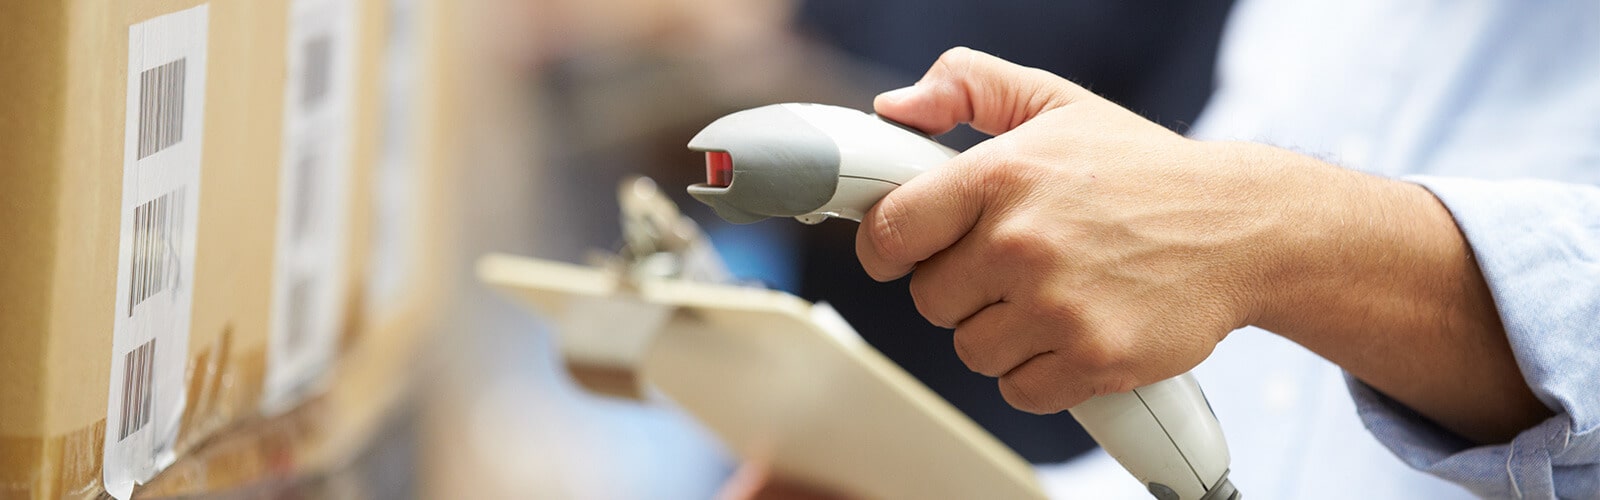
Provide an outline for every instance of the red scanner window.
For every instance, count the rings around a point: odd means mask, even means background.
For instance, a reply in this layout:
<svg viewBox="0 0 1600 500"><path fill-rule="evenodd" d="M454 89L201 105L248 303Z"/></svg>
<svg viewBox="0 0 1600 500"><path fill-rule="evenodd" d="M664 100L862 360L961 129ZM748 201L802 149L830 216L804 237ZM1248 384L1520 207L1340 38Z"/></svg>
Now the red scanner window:
<svg viewBox="0 0 1600 500"><path fill-rule="evenodd" d="M731 156L728 152L708 151L706 157L707 185L714 187L728 187L731 183L733 173Z"/></svg>

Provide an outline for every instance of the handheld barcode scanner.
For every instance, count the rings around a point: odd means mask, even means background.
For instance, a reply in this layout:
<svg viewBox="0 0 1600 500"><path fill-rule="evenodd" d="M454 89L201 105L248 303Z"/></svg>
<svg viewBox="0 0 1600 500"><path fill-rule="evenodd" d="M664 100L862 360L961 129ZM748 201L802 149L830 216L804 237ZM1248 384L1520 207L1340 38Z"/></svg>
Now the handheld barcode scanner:
<svg viewBox="0 0 1600 500"><path fill-rule="evenodd" d="M811 225L831 217L856 221L885 194L921 173L937 167L958 153L911 129L853 109L817 104L790 103L770 105L733 113L714 121L691 140L689 149L707 153L707 183L690 186L688 192L731 223L750 223L770 217L792 217ZM1096 397L1068 410L1091 436L1159 500L1238 500L1239 494L1228 479L1229 454L1219 425L1195 378L1188 373L1127 392Z"/></svg>

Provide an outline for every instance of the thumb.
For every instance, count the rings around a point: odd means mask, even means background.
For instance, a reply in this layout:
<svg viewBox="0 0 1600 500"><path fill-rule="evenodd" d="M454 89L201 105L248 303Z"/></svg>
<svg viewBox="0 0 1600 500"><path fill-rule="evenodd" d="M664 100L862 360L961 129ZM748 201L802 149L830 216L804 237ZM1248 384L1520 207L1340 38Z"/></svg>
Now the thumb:
<svg viewBox="0 0 1600 500"><path fill-rule="evenodd" d="M912 86L886 92L876 97L874 108L882 116L936 135L946 132L961 123L970 123L977 130L992 135L998 135L1017 127L1040 113L1088 98L1095 98L1093 94L1065 79L1043 70L1018 65L983 52L963 47L955 47L943 53L921 80Z"/></svg>

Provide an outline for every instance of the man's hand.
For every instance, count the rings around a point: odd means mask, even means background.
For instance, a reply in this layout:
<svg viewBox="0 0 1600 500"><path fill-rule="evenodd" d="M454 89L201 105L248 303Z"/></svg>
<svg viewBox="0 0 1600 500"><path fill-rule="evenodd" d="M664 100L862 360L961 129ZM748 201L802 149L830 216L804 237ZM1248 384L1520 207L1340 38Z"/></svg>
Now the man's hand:
<svg viewBox="0 0 1600 500"><path fill-rule="evenodd" d="M978 51L960 48L946 52L916 85L881 95L874 106L881 115L934 134L964 123L996 136L891 192L865 215L857 234L857 253L866 271L877 280L892 280L914 271L910 288L919 311L934 324L954 329L955 350L971 370L999 378L1000 392L1014 407L1036 413L1058 412L1097 395L1125 391L1185 372L1201 362L1230 331L1249 325L1266 327L1316 351L1370 384L1467 437L1481 441L1503 439L1548 414L1521 379L1482 277L1450 215L1427 191L1415 185L1360 174L1275 148L1243 143L1209 143L1183 138L1048 72L1015 65Z"/></svg>
<svg viewBox="0 0 1600 500"><path fill-rule="evenodd" d="M893 191L866 214L858 232L857 251L865 270L877 280L895 279L913 270L911 291L920 312L934 324L953 329L956 353L972 370L998 378L1001 392L1014 407L1039 414L1061 411L1094 396L1128 390L1180 374L1202 361L1225 335L1255 319L1262 268L1254 252L1292 221L1283 221L1263 195L1272 191L1259 170L1234 162L1217 146L1183 138L1050 73L1014 65L978 51L957 48L946 53L917 85L880 96L875 106L882 115L937 134L963 122L996 136Z"/></svg>

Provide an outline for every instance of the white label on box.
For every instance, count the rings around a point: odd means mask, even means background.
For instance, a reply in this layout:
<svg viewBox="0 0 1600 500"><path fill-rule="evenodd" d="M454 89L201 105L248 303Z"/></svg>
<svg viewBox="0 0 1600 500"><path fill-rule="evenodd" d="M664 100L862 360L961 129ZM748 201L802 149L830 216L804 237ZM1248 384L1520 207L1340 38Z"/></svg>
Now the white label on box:
<svg viewBox="0 0 1600 500"><path fill-rule="evenodd" d="M418 264L417 250L422 241L419 223L426 215L419 213L422 180L415 146L418 136L416 116L421 95L418 91L421 63L420 43L421 17L416 0L389 0L388 29L384 55L382 132L380 155L373 177L372 241L365 295L367 317L382 318L392 315L399 306L413 273L409 271Z"/></svg>
<svg viewBox="0 0 1600 500"><path fill-rule="evenodd" d="M354 96L356 32L355 2L351 0L297 0L292 2L287 52L288 70L284 103L284 131L278 207L273 298L263 412L273 415L289 409L313 392L333 362L345 318L347 279L346 273L351 180L352 106Z"/></svg>
<svg viewBox="0 0 1600 500"><path fill-rule="evenodd" d="M203 5L141 22L129 28L126 116L113 342L103 461L103 479L107 492L118 499L128 499L135 485L144 483L175 460L173 448L185 402L185 375L190 327L199 201L207 54L208 8Z"/></svg>

